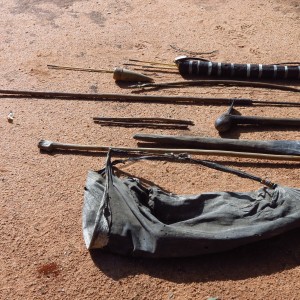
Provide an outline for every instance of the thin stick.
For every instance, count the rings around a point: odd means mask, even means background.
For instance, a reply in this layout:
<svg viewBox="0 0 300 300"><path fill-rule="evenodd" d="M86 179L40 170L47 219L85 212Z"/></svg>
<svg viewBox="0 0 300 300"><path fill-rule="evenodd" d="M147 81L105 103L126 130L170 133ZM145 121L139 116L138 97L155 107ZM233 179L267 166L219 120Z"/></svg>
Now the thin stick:
<svg viewBox="0 0 300 300"><path fill-rule="evenodd" d="M161 69L149 69L146 67L138 68L136 67L132 68L136 71L140 71L147 72L156 73L173 74L178 74L178 70L177 72L175 68L174 70L169 69L171 70L165 69L167 70Z"/></svg>
<svg viewBox="0 0 300 300"><path fill-rule="evenodd" d="M228 105L232 103L233 100L235 100L235 105L239 104L252 105L252 99L221 98L202 97L177 96L145 95L119 94L114 94L78 93L54 92L35 91L13 90L0 90L0 94L5 95L13 95L17 96L39 98L62 99L66 100L71 99L90 100L97 101L115 101L138 102L158 102L175 103L179 102L190 103L207 103L210 105L215 103Z"/></svg>
<svg viewBox="0 0 300 300"><path fill-rule="evenodd" d="M226 86L243 86L257 88L272 89L286 91L295 92L299 93L300 89L298 88L282 85L266 83L261 82L249 81L227 80L209 80L204 79L200 80L195 80L175 81L171 82L153 83L149 83L133 85L129 86L132 88L145 88L149 87L158 88L170 87L191 86L221 85Z"/></svg>
<svg viewBox="0 0 300 300"><path fill-rule="evenodd" d="M282 62L274 64L275 65L289 65L296 66L300 66L300 62Z"/></svg>
<svg viewBox="0 0 300 300"><path fill-rule="evenodd" d="M136 66L144 68L155 69L170 70L177 70L177 74L178 72L178 68L174 66L174 67L157 66L155 65L146 65L134 64L126 63L122 65L129 66Z"/></svg>
<svg viewBox="0 0 300 300"><path fill-rule="evenodd" d="M128 122L108 121L102 121L94 120L94 122L101 125L102 126L112 126L131 127L140 127L144 128L163 129L171 129L186 130L188 129L188 125L180 124L170 124L164 123L166 124L160 123L161 124L157 123L137 122Z"/></svg>
<svg viewBox="0 0 300 300"><path fill-rule="evenodd" d="M170 64L170 63L155 62L153 61L146 61L134 59L129 59L129 61L143 63L148 63L152 65L160 65L171 66L175 66L177 68L175 63Z"/></svg>
<svg viewBox="0 0 300 300"><path fill-rule="evenodd" d="M66 66L48 65L46 66L50 69L63 70L80 71L90 72L107 73L114 73L114 71L112 70L97 69L83 68L79 68Z"/></svg>
<svg viewBox="0 0 300 300"><path fill-rule="evenodd" d="M91 151L96 151L105 152L111 149L121 150L130 152L135 153L141 152L154 153L187 153L192 154L203 155L231 157L249 158L262 159L275 160L296 161L300 161L300 156L286 155L281 155L263 154L243 152L212 150L186 149L177 149L155 148L141 148L119 147L106 146L92 145L88 145L70 144L54 142L46 140L41 140L38 145L39 148L48 152L52 152L54 150L68 150Z"/></svg>
<svg viewBox="0 0 300 300"><path fill-rule="evenodd" d="M0 90L0 97L7 97L12 94L16 97L32 98L51 99L57 99L70 100L79 99L85 101L115 101L132 102L155 103L189 103L196 104L219 105L231 105L233 100L234 100L235 105L245 105L250 106L254 104L258 105L273 106L290 106L299 107L300 103L296 102L273 101L261 100L255 100L244 98L223 98L219 97L215 98L209 97L176 96L148 95L117 94L115 94L78 93L44 91L36 91L14 90Z"/></svg>
<svg viewBox="0 0 300 300"><path fill-rule="evenodd" d="M191 55L205 55L218 53L218 50L215 50L207 52L195 52L188 50L183 49L178 47L174 45L170 45L171 48L179 52L182 52L187 53Z"/></svg>
<svg viewBox="0 0 300 300"><path fill-rule="evenodd" d="M118 117L114 118L110 117L94 117L93 120L102 121L114 121L119 122L117 121L126 122L137 122L135 121L144 122L150 122L164 124L177 124L194 125L194 123L192 121L188 120L172 119L164 118L150 118L152 117L146 118L136 118Z"/></svg>

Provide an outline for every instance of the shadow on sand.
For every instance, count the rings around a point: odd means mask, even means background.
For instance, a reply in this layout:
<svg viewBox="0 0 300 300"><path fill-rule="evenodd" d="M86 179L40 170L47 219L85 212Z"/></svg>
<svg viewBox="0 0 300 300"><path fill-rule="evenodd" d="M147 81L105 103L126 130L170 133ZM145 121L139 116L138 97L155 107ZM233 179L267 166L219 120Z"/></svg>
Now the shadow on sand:
<svg viewBox="0 0 300 300"><path fill-rule="evenodd" d="M277 237L247 245L230 251L189 258L155 259L134 258L118 256L113 254L107 253L101 250L91 250L90 255L96 266L104 273L112 279L117 280L131 276L143 274L177 283L204 282L225 280L239 280L272 274L297 267L300 263L300 239L299 241L300 228Z"/></svg>

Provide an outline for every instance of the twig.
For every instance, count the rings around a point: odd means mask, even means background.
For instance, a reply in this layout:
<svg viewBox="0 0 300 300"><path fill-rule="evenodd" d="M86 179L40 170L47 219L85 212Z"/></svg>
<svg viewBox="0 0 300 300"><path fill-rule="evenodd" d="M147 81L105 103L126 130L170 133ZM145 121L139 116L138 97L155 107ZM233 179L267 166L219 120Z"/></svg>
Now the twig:
<svg viewBox="0 0 300 300"><path fill-rule="evenodd" d="M161 123L161 124L156 123L136 122L128 122L108 121L102 121L94 120L94 122L101 125L102 126L112 126L131 127L140 127L144 128L163 129L171 129L186 130L188 129L188 125L180 124L165 124Z"/></svg>
<svg viewBox="0 0 300 300"><path fill-rule="evenodd" d="M174 45L170 45L171 48L179 52L183 52L191 55L204 55L215 54L219 52L218 50L214 50L209 52L195 52L188 50L183 49L178 47Z"/></svg>
<svg viewBox="0 0 300 300"><path fill-rule="evenodd" d="M62 70L78 71L89 72L107 73L114 73L114 71L112 70L96 69L86 68L82 68L74 67L64 66L50 65L48 64L47 66L49 69Z"/></svg>
<svg viewBox="0 0 300 300"><path fill-rule="evenodd" d="M94 117L93 120L98 121L105 121L124 122L129 122L127 123L136 122L134 123L138 122L142 123L145 122L150 123L169 124L179 124L190 125L194 125L194 123L192 121L188 120L172 119L164 118L150 118L152 117L144 118L138 118L118 117L114 118L110 117Z"/></svg>
<svg viewBox="0 0 300 300"><path fill-rule="evenodd" d="M144 65L138 64L126 63L122 65L129 66L135 66L144 68L155 69L172 70L176 70L178 74L178 69L175 65L174 67L169 66L165 67L167 66L151 65Z"/></svg>

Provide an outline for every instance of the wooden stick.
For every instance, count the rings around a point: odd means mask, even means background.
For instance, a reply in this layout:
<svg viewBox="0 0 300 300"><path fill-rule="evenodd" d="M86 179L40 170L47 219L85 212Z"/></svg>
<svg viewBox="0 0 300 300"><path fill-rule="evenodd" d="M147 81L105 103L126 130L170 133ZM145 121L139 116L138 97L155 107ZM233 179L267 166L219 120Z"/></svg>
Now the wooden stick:
<svg viewBox="0 0 300 300"><path fill-rule="evenodd" d="M115 72L112 70L98 69L86 68L82 68L66 66L50 65L48 64L47 66L49 69L62 70L78 71L89 72L105 73L109 73L113 74Z"/></svg>
<svg viewBox="0 0 300 300"><path fill-rule="evenodd" d="M223 138L214 138L195 136L166 135L148 134L136 134L132 137L137 140L142 142L151 143L150 146L171 147L182 147L199 149L222 150L231 151L263 153L281 155L296 155L300 156L300 141L294 140L243 140Z"/></svg>
<svg viewBox="0 0 300 300"><path fill-rule="evenodd" d="M282 127L286 126L299 128L300 124L300 119L292 118L278 118L264 117L250 116L236 115L225 113L218 117L215 122L215 128L219 131L217 132L223 133L228 131L232 129L232 127L239 125L251 125L270 126L282 126Z"/></svg>
<svg viewBox="0 0 300 300"><path fill-rule="evenodd" d="M114 68L114 70L94 69L81 68L65 66L49 65L47 65L49 69L62 70L79 71L90 72L107 73L111 73L113 74L113 78L117 81L141 82L154 82L153 78L147 76L143 74L139 73L126 69L118 67Z"/></svg>
<svg viewBox="0 0 300 300"><path fill-rule="evenodd" d="M175 63L167 63L159 62L151 61L147 61L135 59L129 59L129 61L141 63L147 63L151 65L156 65L171 66L177 69L178 71L178 69Z"/></svg>
<svg viewBox="0 0 300 300"><path fill-rule="evenodd" d="M194 125L194 122L189 120L174 119L164 118L153 118L149 117L141 118L137 118L119 117L94 117L93 120L98 121L114 121L119 122L117 121L124 122L129 122L127 123L134 122L148 122L163 124L177 124Z"/></svg>
<svg viewBox="0 0 300 300"><path fill-rule="evenodd" d="M179 102L188 103L207 103L208 105L217 104L222 104L230 105L234 99L236 105L252 105L253 101L257 101L259 103L268 103L268 101L253 100L249 99L239 98L223 98L201 97L179 96L146 95L118 94L108 94L86 93L53 92L51 91L37 91L15 90L10 90L0 89L0 94L5 95L12 95L24 97L56 99L62 99L66 100L70 99L74 99L98 101L114 101L137 102L150 102L175 103ZM295 105L299 105L300 107L300 103L295 103Z"/></svg>
<svg viewBox="0 0 300 300"><path fill-rule="evenodd" d="M70 144L54 142L47 140L42 140L38 143L38 147L42 150L49 152L56 150L68 150L91 151L98 151L105 152L112 149L135 153L143 152L150 153L184 153L200 155L221 156L229 157L252 158L259 159L293 161L300 161L300 156L286 155L278 155L264 154L241 152L212 150L185 149L177 149L155 148L141 148L119 147L106 146L92 145L86 145Z"/></svg>
<svg viewBox="0 0 300 300"><path fill-rule="evenodd" d="M253 81L231 80L211 80L204 79L200 80L194 80L174 81L170 82L152 83L138 84L129 86L132 88L163 88L187 86L216 86L220 85L225 86L239 86L257 88L269 89L286 91L299 93L300 89L298 88L283 85L275 84L260 82Z"/></svg>
<svg viewBox="0 0 300 300"><path fill-rule="evenodd" d="M38 91L14 90L0 89L0 97L8 97L8 95L13 95L16 97L50 99L77 100L77 99L85 101L112 101L154 103L182 103L214 105L230 105L234 99L234 105L245 105L249 106L253 105L272 106L286 106L299 107L300 103L298 102L277 101L259 100L255 100L244 98L237 98L207 97L179 96L146 95L120 94L113 94L81 93L60 92L46 91Z"/></svg>
<svg viewBox="0 0 300 300"><path fill-rule="evenodd" d="M155 129L173 129L184 130L188 130L188 125L180 124L170 124L164 123L166 124L160 123L156 123L136 122L127 122L107 121L101 121L95 120L94 122L102 126L111 126L130 127L150 128Z"/></svg>
<svg viewBox="0 0 300 300"><path fill-rule="evenodd" d="M178 69L175 65L175 67L168 67L156 65L145 65L129 63L126 63L122 65L129 66L135 66L144 68L155 69L172 70L176 70L178 74Z"/></svg>

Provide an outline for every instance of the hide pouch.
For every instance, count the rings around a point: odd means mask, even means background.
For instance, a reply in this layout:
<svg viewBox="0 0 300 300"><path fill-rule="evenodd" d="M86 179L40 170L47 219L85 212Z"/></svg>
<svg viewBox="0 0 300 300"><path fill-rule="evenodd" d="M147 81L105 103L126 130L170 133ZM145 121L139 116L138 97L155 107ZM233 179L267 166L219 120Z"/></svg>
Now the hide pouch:
<svg viewBox="0 0 300 300"><path fill-rule="evenodd" d="M102 249L121 255L147 257L181 257L192 256L223 251L281 234L300 225L300 190L275 184L244 172L226 167L212 162L192 159L186 155L152 155L112 161L111 157L115 150L109 150L107 157L105 167L98 172L90 171L88 175L85 190L83 212L83 236L88 249ZM245 192L207 192L194 195L178 195L165 192L157 186L147 187L137 179L132 177L120 178L114 174L114 165L131 160L143 160L141 159L181 161L199 164L247 178L269 185L255 191Z"/></svg>

